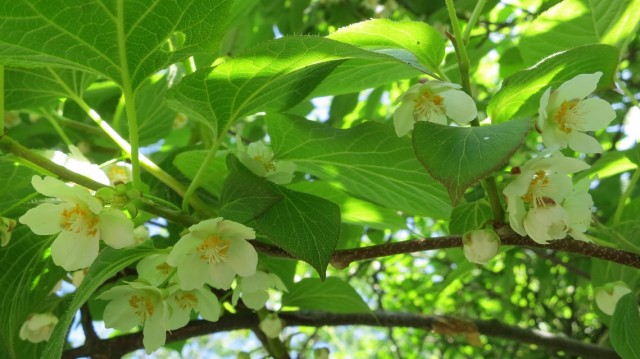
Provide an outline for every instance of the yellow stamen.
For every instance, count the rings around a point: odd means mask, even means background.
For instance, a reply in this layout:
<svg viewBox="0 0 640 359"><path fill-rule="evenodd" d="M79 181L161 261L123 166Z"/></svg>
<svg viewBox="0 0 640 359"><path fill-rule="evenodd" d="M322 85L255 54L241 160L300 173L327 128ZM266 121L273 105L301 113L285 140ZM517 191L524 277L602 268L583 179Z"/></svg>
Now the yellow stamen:
<svg viewBox="0 0 640 359"><path fill-rule="evenodd" d="M88 209L77 204L74 208L62 210L62 221L61 225L64 230L76 233L83 233L91 237L95 236L98 230L97 226L99 221L98 216L93 213Z"/></svg>
<svg viewBox="0 0 640 359"><path fill-rule="evenodd" d="M129 298L129 304L133 311L135 315L139 317L143 321L149 317L153 315L155 309L151 299L147 296L133 295Z"/></svg>
<svg viewBox="0 0 640 359"><path fill-rule="evenodd" d="M226 261L227 257L227 252L230 245L230 240L221 240L219 235L213 235L207 239L202 242L195 250L200 254L200 259L201 259L209 264L213 263L217 263L221 262Z"/></svg>
<svg viewBox="0 0 640 359"><path fill-rule="evenodd" d="M416 99L416 103L414 111L414 121L416 121L420 118L430 119L433 111L444 113L444 98L427 90L422 92L421 96Z"/></svg>
<svg viewBox="0 0 640 359"><path fill-rule="evenodd" d="M175 300L180 308L184 310L195 308L198 303L198 299L197 298L194 294L190 293L184 293L181 295L177 294L176 296L175 294Z"/></svg>
<svg viewBox="0 0 640 359"><path fill-rule="evenodd" d="M545 175L547 174L544 170L539 170L534 174L530 183L526 194L522 198L525 203L530 203L536 200L534 204L544 204L546 197L538 198L537 193L540 187L546 187L549 183L549 178Z"/></svg>
<svg viewBox="0 0 640 359"><path fill-rule="evenodd" d="M552 118L558 123L560 130L566 133L572 133L573 129L570 122L568 120L574 113L577 105L579 101L575 100L565 101L561 104L559 111L558 109Z"/></svg>

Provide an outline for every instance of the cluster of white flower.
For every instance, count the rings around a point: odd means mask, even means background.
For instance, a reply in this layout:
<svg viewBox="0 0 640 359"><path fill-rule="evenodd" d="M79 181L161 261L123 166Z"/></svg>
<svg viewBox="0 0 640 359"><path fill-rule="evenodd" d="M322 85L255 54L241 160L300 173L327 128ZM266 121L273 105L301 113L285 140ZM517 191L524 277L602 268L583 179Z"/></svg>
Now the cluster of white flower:
<svg viewBox="0 0 640 359"><path fill-rule="evenodd" d="M585 98L595 90L602 73L598 72L593 74L585 74L579 75L564 83L556 90L546 89L540 101L539 114L536 126L547 148L536 157L523 165L512 170L514 178L505 188L503 192L507 199L507 210L509 214L509 222L513 230L523 236L527 235L536 242L543 244L555 239L563 239L568 235L577 240L589 241L584 234L590 225L593 202L588 192L591 179L586 178L574 184L569 175L586 169L590 166L575 158L563 156L558 150L568 147L574 150L589 153L602 152L602 147L594 138L582 132L599 130L606 127L615 117L615 112L609 103L599 98Z"/></svg>
<svg viewBox="0 0 640 359"><path fill-rule="evenodd" d="M282 160L274 161L274 154L271 148L262 141L253 142L245 149L240 138L237 139L238 153L238 158L242 164L259 177L263 177L277 184L287 184L291 182L293 178L293 174L296 168L293 162Z"/></svg>

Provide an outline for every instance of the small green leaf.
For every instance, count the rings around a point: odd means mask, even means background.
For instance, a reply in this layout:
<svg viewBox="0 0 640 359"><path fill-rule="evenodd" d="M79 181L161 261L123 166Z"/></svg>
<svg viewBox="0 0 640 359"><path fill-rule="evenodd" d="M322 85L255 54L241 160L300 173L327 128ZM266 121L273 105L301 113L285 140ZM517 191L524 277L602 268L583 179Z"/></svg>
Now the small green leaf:
<svg viewBox="0 0 640 359"><path fill-rule="evenodd" d="M294 160L300 171L307 172L323 180L335 182L351 195L394 210L402 210L408 214L429 216L433 218L448 218L451 210L444 188L420 168L420 164L415 158L408 138L398 138L391 127L371 122L347 129L336 129L292 115L278 115L274 114L265 116L276 158Z"/></svg>
<svg viewBox="0 0 640 359"><path fill-rule="evenodd" d="M214 49L224 34L231 1L223 0L159 1L152 3L120 0L116 1L98 0L94 1L74 0L64 4L53 1L16 0L4 3L0 19L0 31L3 35L0 44L0 62L10 66L23 67L56 66L91 72L105 76L122 85L129 83L133 89L137 88L147 77L171 64L198 53L206 53ZM168 42L176 34L184 34L185 41L170 48Z"/></svg>
<svg viewBox="0 0 640 359"><path fill-rule="evenodd" d="M597 89L601 90L612 87L616 68L618 63L618 49L609 45L590 45L573 49L548 57L533 67L516 73L504 81L502 87L491 100L487 109L489 115L494 122L504 122L513 119L537 114L541 95L549 87L556 89L564 82L580 74L593 73L599 71L604 72Z"/></svg>
<svg viewBox="0 0 640 359"><path fill-rule="evenodd" d="M449 225L449 230L451 234L457 234L461 235L468 231L479 229L488 221L492 219L493 214L490 206L485 200L480 200L470 203L464 203L460 204L453 209Z"/></svg>
<svg viewBox="0 0 640 359"><path fill-rule="evenodd" d="M631 292L620 298L616 306L611 325L611 343L618 354L624 359L635 359L640 358L640 311L638 305L638 296L636 292Z"/></svg>
<svg viewBox="0 0 640 359"><path fill-rule="evenodd" d="M296 192L276 185L272 185L283 199L272 206L262 215L256 218L256 230L260 233L266 235L270 241L290 254L308 263L317 270L321 278L325 279L328 264L339 239L341 218L339 207L335 204L325 199L304 193Z"/></svg>
<svg viewBox="0 0 640 359"><path fill-rule="evenodd" d="M289 289L288 293L284 293L282 299L283 306L298 307L305 310L320 310L338 313L365 313L371 311L367 305L351 285L336 277L330 277L323 281L317 278L306 278L296 283Z"/></svg>
<svg viewBox="0 0 640 359"><path fill-rule="evenodd" d="M402 21L398 22L385 19L375 19L354 24L340 29L327 37L335 40L351 44L369 50L386 54L404 61L421 70L423 66L433 73L438 73L440 65L445 56L445 45L441 34L426 23L415 21Z"/></svg>
<svg viewBox="0 0 640 359"><path fill-rule="evenodd" d="M36 109L57 104L63 98L68 97L70 92L81 96L86 88L96 77L85 72L64 69L42 68L5 68L5 110Z"/></svg>
<svg viewBox="0 0 640 359"><path fill-rule="evenodd" d="M101 252L93 263L81 285L77 290L69 306L64 314L59 320L47 344L43 353L43 359L57 359L61 357L66 341L67 333L77 312L80 308L99 287L108 279L127 266L154 252L154 249L149 241L148 243L128 249L115 249L108 247Z"/></svg>
<svg viewBox="0 0 640 359"><path fill-rule="evenodd" d="M615 0L601 1L579 0L564 0L538 16L528 25L521 39L518 47L527 65L531 65L543 58L556 52L583 45L599 43L613 45L623 49L629 39L637 33L640 22L640 0Z"/></svg>
<svg viewBox="0 0 640 359"><path fill-rule="evenodd" d="M530 129L530 122L527 118L495 125L478 127L455 127L436 124L429 122L416 122L413 133L413 144L417 158L432 176L446 187L453 204L457 204L467 188L499 168L508 161L509 157L520 147Z"/></svg>

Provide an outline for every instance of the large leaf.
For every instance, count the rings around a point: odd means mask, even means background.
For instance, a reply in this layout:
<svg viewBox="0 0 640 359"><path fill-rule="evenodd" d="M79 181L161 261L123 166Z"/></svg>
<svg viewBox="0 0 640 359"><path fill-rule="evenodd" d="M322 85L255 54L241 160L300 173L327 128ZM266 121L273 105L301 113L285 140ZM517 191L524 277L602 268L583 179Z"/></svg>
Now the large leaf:
<svg viewBox="0 0 640 359"><path fill-rule="evenodd" d="M573 49L547 58L533 67L516 73L504 81L501 89L491 100L488 106L488 113L494 122L502 122L521 117L537 114L541 95L547 88L552 87L556 89L564 82L579 74L592 73L599 71L604 72L598 86L600 90L612 87L616 68L618 61L618 49L609 45L590 45Z"/></svg>
<svg viewBox="0 0 640 359"><path fill-rule="evenodd" d="M13 359L36 358L43 349L44 345L40 344L36 345L19 339L19 329L30 313L51 312L53 308L47 305L47 299L50 292L56 283L64 274L63 270L55 266L48 256L43 255L51 243L51 239L32 234L26 226L20 226L14 230L12 239L8 246L0 249L0 262L3 266L0 276L0 325L0 357Z"/></svg>
<svg viewBox="0 0 640 359"><path fill-rule="evenodd" d="M225 179L228 173L224 157L218 157L208 163L202 183L201 187L216 196L220 196ZM186 151L179 154L174 158L173 163L179 170L179 171L190 179L193 180L209 151L205 150L195 150L193 151Z"/></svg>
<svg viewBox="0 0 640 359"><path fill-rule="evenodd" d="M480 200L469 203L464 203L460 204L453 209L449 225L449 230L450 234L456 234L461 235L468 231L479 229L488 221L492 219L492 210L489 204L484 200Z"/></svg>
<svg viewBox="0 0 640 359"><path fill-rule="evenodd" d="M408 21L395 22L387 19L375 19L354 24L340 29L327 37L332 39L351 44L373 51L384 53L404 60L412 65L415 61L412 57L418 60L420 64L433 73L438 73L440 64L444 58L445 50L444 41L440 33L424 22ZM408 51L413 56L404 56L400 50ZM414 67L420 68L420 65Z"/></svg>
<svg viewBox="0 0 640 359"><path fill-rule="evenodd" d="M42 68L7 68L5 71L5 105L7 110L32 109L36 109L53 105L59 102L61 98L68 97L69 92L82 96L83 92L89 84L93 81L95 77L85 72L64 69Z"/></svg>
<svg viewBox="0 0 640 359"><path fill-rule="evenodd" d="M288 293L284 293L282 299L283 306L297 307L308 310L320 310L338 313L351 313L370 312L370 309L353 287L339 278L333 277L329 277L324 282L316 278L306 278L296 283L288 289Z"/></svg>
<svg viewBox="0 0 640 359"><path fill-rule="evenodd" d="M327 77L339 64L349 59L361 59L373 62L396 64L403 62L392 57L363 50L353 46L325 38L314 37L292 36L268 42L246 52L212 69L201 70L183 79L181 83L169 92L169 101L173 107L203 121L212 122L220 132L231 122L241 117L262 111L282 111L291 107L307 97L323 79Z"/></svg>
<svg viewBox="0 0 640 359"><path fill-rule="evenodd" d="M56 326L45 348L42 358L47 359L57 359L61 357L66 341L67 333L76 314L80 308L89 298L105 281L113 276L119 271L131 264L154 252L151 242L148 242L142 245L128 249L121 249L117 250L109 247L105 248L98 256L90 268L86 276L81 285L77 290L70 304Z"/></svg>
<svg viewBox="0 0 640 359"><path fill-rule="evenodd" d="M640 358L640 310L638 306L638 296L636 292L631 292L619 299L614 312L611 328L611 342L617 353L624 359L635 359Z"/></svg>
<svg viewBox="0 0 640 359"><path fill-rule="evenodd" d="M327 266L339 239L341 218L339 207L334 203L322 198L284 188L254 174L241 164L235 156L229 156L227 161L230 172L222 190L220 214L224 217L245 223L253 223L259 235L264 235L273 243L295 257L308 263L317 270L321 278L324 278Z"/></svg>
<svg viewBox="0 0 640 359"><path fill-rule="evenodd" d="M530 23L523 34L518 47L521 53L526 65L530 65L553 53L583 45L600 43L624 47L629 39L637 33L640 22L640 0L614 0L602 1L580 0L564 0L543 13Z"/></svg>
<svg viewBox="0 0 640 359"><path fill-rule="evenodd" d="M310 173L324 180L338 183L347 193L391 209L404 211L408 214L429 216L435 218L448 218L451 209L444 188L423 170L412 152L411 145L407 138L398 138L390 127L377 123L370 122L348 129L335 129L292 115L273 115L265 117L275 153L278 158L294 160L299 170Z"/></svg>
<svg viewBox="0 0 640 359"><path fill-rule="evenodd" d="M446 187L453 204L457 204L467 188L499 168L507 162L510 157L521 145L530 129L530 121L526 119L520 119L496 125L477 127L455 127L425 122L416 123L413 133L413 143L415 151L417 157L431 175Z"/></svg>
<svg viewBox="0 0 640 359"><path fill-rule="evenodd" d="M231 1L221 0L157 1L149 3L144 1L70 0L62 4L56 1L42 0L3 1L3 8L0 14L0 62L12 66L58 66L101 74L126 87L137 88L145 78L170 64L197 53L211 52L222 37L226 25ZM174 43L172 47L168 46L168 39L180 33L184 39L184 44Z"/></svg>
<svg viewBox="0 0 640 359"><path fill-rule="evenodd" d="M31 184L31 179L36 172L27 167L15 164L12 157L5 156L0 158L0 188L2 188L2 194L0 197L0 215L7 216L17 216L24 213L17 213L17 208L13 206L26 199L30 195L35 192Z"/></svg>
<svg viewBox="0 0 640 359"><path fill-rule="evenodd" d="M337 184L334 186L331 182L317 181L300 181L288 186L291 189L324 198L339 205L342 219L343 222L383 230L387 229L398 230L406 228L406 220L395 211L348 195L338 188Z"/></svg>

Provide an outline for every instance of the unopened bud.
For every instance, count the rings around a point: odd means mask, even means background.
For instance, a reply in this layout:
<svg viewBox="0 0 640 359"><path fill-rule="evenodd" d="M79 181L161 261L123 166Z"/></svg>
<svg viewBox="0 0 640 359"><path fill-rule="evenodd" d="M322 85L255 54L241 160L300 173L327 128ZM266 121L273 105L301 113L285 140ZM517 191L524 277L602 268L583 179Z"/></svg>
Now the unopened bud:
<svg viewBox="0 0 640 359"><path fill-rule="evenodd" d="M27 340L33 343L38 343L49 339L58 320L56 316L51 313L34 313L29 315L29 316L20 329L19 336L22 340Z"/></svg>
<svg viewBox="0 0 640 359"><path fill-rule="evenodd" d="M9 242L11 238L11 234L16 225L16 221L12 219L3 217L0 217L0 244L2 247L6 246Z"/></svg>
<svg viewBox="0 0 640 359"><path fill-rule="evenodd" d="M615 308L620 298L626 294L631 292L631 290L624 282L618 281L619 282L608 283L603 286L596 289L595 292L595 301L600 310L606 314L610 316L614 314Z"/></svg>
<svg viewBox="0 0 640 359"><path fill-rule="evenodd" d="M265 334L269 338L277 338L279 335L283 327L281 319L275 314L269 314L260 322L259 327Z"/></svg>
<svg viewBox="0 0 640 359"><path fill-rule="evenodd" d="M471 262L481 264L485 264L499 253L500 239L493 229L482 229L480 230L475 230L464 233L462 240L465 257Z"/></svg>

